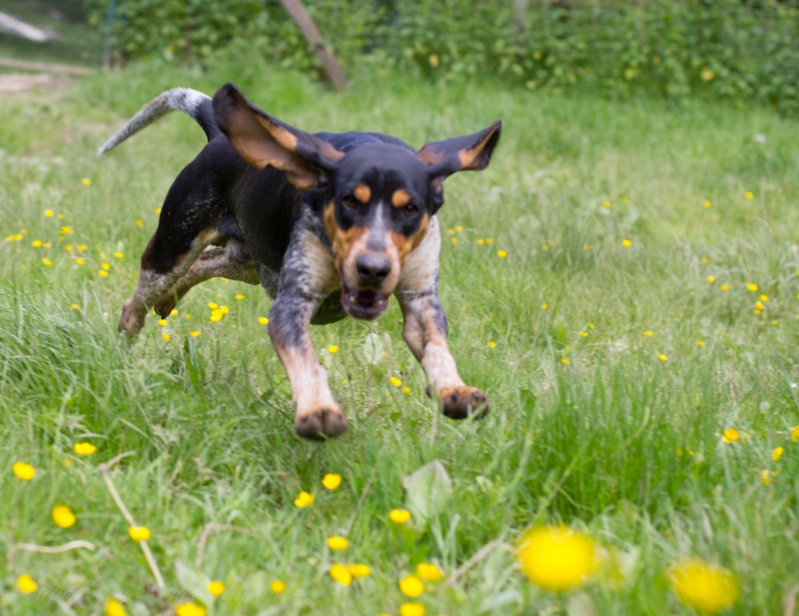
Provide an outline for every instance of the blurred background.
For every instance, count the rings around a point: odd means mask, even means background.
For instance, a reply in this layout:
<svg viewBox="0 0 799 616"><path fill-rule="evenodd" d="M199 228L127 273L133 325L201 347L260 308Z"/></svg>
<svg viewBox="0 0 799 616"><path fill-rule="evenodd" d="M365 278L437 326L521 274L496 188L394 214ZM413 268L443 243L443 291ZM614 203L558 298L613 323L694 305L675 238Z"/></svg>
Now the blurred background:
<svg viewBox="0 0 799 616"><path fill-rule="evenodd" d="M186 65L199 72L223 58L252 61L308 73L322 79L327 75L317 52L326 48L348 79L393 74L438 81L474 79L500 81L519 88L560 93L587 90L615 99L642 96L665 98L683 105L696 98L727 101L737 106L763 105L783 115L799 115L799 0L504 0L498 3L469 0L303 0L302 5L318 29L324 43L309 43L286 7L301 3L273 0L228 0L220 3L203 0L4 0L0 12L0 73L19 75L63 74L54 63L97 69L103 66L117 68L140 61L159 61ZM29 61L49 63L49 67L37 67Z"/></svg>

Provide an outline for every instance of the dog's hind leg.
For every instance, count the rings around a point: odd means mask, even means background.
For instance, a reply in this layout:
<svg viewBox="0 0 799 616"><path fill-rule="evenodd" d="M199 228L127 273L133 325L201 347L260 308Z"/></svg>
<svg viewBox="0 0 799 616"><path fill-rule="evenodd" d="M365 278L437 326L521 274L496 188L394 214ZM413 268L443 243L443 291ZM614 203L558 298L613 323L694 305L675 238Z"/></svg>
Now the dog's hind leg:
<svg viewBox="0 0 799 616"><path fill-rule="evenodd" d="M404 317L403 337L414 355L421 364L428 380L428 395L439 400L444 415L456 419L462 419L472 415L482 417L488 412L489 402L485 393L479 389L466 385L461 378L447 344L447 323L446 316L438 298L438 258L441 240L437 224L431 224L427 234L419 246L407 259L396 293Z"/></svg>
<svg viewBox="0 0 799 616"><path fill-rule="evenodd" d="M243 262L231 255L230 241L228 246L211 245L206 247L183 276L176 282L172 288L155 303L154 310L163 318L167 318L180 299L194 286L215 277L221 277L258 286L260 282L255 265L251 260Z"/></svg>

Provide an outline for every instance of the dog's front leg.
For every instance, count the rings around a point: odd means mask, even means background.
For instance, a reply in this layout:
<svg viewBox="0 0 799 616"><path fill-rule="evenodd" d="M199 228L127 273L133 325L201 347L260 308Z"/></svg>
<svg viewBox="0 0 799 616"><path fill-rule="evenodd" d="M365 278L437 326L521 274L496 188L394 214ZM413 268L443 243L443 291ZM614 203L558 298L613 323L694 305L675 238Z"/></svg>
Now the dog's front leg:
<svg viewBox="0 0 799 616"><path fill-rule="evenodd" d="M330 293L330 284L336 274L331 255L311 232L299 231L295 236L285 258L278 295L270 310L268 330L275 349L287 373L296 407L295 429L300 436L310 439L319 439L336 436L346 430L347 422L340 408L333 398L325 369L320 365L312 345L309 330L311 319L323 301Z"/></svg>
<svg viewBox="0 0 799 616"><path fill-rule="evenodd" d="M428 381L427 395L439 400L443 412L446 416L456 419L462 419L472 415L483 416L489 411L488 396L478 388L467 386L461 378L447 344L447 319L438 297L438 257L440 242L438 227L433 218L427 235L419 246L409 257L405 265L398 289L395 294L400 304L404 320L402 335L410 349L422 366Z"/></svg>

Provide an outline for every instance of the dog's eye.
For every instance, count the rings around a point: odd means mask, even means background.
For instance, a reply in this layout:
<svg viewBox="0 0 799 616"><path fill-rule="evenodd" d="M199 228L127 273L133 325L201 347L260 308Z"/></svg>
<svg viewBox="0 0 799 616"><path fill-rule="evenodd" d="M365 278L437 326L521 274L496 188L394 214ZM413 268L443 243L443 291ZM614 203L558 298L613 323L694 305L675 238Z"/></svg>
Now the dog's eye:
<svg viewBox="0 0 799 616"><path fill-rule="evenodd" d="M358 202L353 195L346 195L342 200L342 202L347 208L354 209L358 206Z"/></svg>
<svg viewBox="0 0 799 616"><path fill-rule="evenodd" d="M408 203L408 204L404 206L403 211L405 215L409 217L414 215L418 213L419 209L416 205L412 203Z"/></svg>

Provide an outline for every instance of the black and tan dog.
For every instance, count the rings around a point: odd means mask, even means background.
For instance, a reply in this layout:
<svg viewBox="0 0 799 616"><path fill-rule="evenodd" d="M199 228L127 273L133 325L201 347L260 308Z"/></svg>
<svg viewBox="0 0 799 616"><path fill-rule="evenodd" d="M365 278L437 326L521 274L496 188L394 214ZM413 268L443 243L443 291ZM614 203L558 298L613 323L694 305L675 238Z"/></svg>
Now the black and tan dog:
<svg viewBox="0 0 799 616"><path fill-rule="evenodd" d="M306 133L275 119L247 101L233 85L227 83L212 98L194 90L178 88L163 93L146 106L100 148L100 155L173 109L185 112L198 122L210 140L194 161L182 170L167 193L157 229L142 256L138 287L123 307L119 328L132 337L140 331L151 306L164 318L191 287L216 275L263 286L274 301L269 314L268 333L288 375L296 408L296 432L306 438L333 437L344 431L348 423L331 393L325 370L320 366L311 343L308 325L334 322L348 315L370 321L385 311L390 294L397 296L404 318L403 337L426 373L429 393L439 399L445 415L458 419L489 410L486 393L463 384L447 345L447 320L437 297L440 235L436 214L443 203L443 180L459 170L484 170L500 137L500 121L475 134L429 143L418 152L395 137L374 133Z"/></svg>

